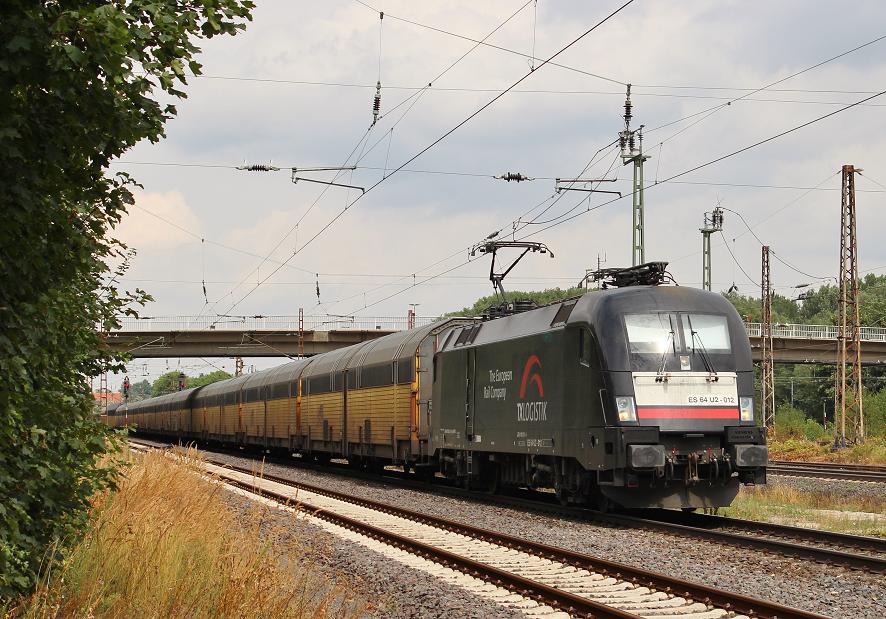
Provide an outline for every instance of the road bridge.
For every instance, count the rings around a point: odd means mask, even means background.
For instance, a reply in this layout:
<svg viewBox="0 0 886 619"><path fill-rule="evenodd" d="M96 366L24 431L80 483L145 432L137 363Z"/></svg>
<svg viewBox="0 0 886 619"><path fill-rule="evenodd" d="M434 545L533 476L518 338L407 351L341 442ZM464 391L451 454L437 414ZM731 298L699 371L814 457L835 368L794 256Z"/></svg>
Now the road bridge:
<svg viewBox="0 0 886 619"><path fill-rule="evenodd" d="M773 358L776 363L807 363L836 364L838 360L838 339L839 327L832 325L775 324L772 328L773 338ZM862 365L875 365L886 364L886 328L872 327L861 327L860 332ZM761 323L746 323L752 351L754 361L762 361Z"/></svg>
<svg viewBox="0 0 886 619"><path fill-rule="evenodd" d="M432 317L416 317L412 320L401 317L359 317L305 316L300 327L298 316L164 316L160 317L125 318L121 320L121 328L107 333L106 342L112 351L129 353L134 358L198 357L296 357L302 348L306 356L319 354L379 337L414 326L423 326L437 320Z"/></svg>
<svg viewBox="0 0 886 619"><path fill-rule="evenodd" d="M120 329L109 332L106 340L113 351L130 353L134 358L189 357L274 357L297 356L299 352L299 320L297 316L174 316L164 317L124 318ZM302 327L305 355L314 355L382 336L410 327L409 319L404 317L366 317L304 316ZM837 327L832 325L775 324L773 328L774 361L784 363L815 363L832 364L837 362ZM886 363L886 328L861 327L862 364L871 365ZM762 356L761 323L747 323L747 329L755 362ZM435 321L435 317L416 317L412 326L422 326Z"/></svg>

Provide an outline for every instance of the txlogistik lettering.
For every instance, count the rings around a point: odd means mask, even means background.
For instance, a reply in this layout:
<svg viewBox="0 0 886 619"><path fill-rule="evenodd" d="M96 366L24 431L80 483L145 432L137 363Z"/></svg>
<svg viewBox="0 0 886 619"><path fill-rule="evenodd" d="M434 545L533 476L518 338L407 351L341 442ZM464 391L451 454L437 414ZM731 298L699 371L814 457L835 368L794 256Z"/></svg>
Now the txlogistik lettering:
<svg viewBox="0 0 886 619"><path fill-rule="evenodd" d="M547 421L546 409L548 405L548 401L537 401L533 402L529 402L517 403L517 421L526 422L530 422Z"/></svg>

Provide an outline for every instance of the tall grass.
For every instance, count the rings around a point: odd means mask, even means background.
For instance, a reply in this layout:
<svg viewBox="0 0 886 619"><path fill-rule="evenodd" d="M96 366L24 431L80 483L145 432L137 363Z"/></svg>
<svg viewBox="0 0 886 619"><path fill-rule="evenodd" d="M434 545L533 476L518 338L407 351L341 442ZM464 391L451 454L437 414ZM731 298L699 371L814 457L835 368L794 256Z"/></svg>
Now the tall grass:
<svg viewBox="0 0 886 619"><path fill-rule="evenodd" d="M738 518L787 524L863 535L886 536L886 502L878 496L847 496L827 491L807 492L784 485L765 485L761 486L743 487L731 506L719 510L720 514Z"/></svg>
<svg viewBox="0 0 886 619"><path fill-rule="evenodd" d="M786 460L828 462L874 464L886 464L886 437L868 437L864 443L856 445L851 445L844 449L833 450L830 442L824 444L809 440L797 438L790 438L784 439L779 436L768 440L770 457L775 460Z"/></svg>
<svg viewBox="0 0 886 619"><path fill-rule="evenodd" d="M203 475L194 460L186 456L168 457L158 451L143 455L128 456L132 462L118 490L95 497L92 526L55 573L46 574L36 592L9 613L14 617L33 618L66 617L207 617L295 618L350 614L357 608L344 589L312 573L308 547L296 536L279 530L279 518L268 518L268 507L235 508L223 488Z"/></svg>

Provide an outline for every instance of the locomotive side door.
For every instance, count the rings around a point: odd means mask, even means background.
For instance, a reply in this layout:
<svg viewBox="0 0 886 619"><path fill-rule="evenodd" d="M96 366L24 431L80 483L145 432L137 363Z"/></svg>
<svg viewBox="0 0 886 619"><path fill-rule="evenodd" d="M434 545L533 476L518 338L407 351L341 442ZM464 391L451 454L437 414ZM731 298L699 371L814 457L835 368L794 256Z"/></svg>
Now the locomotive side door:
<svg viewBox="0 0 886 619"><path fill-rule="evenodd" d="M475 393L476 353L476 348L471 348L467 350L466 368L465 413L465 442L474 442Z"/></svg>

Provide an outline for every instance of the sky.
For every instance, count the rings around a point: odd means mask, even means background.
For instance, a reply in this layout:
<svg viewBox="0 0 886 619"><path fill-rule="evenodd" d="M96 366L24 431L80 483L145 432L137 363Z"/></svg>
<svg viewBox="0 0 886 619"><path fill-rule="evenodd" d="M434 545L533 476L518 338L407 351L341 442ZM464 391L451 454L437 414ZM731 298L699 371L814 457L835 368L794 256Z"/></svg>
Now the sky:
<svg viewBox="0 0 886 619"><path fill-rule="evenodd" d="M144 316L298 315L405 316L412 303L422 317L466 307L491 291L488 256L469 258L469 248L489 235L545 242L555 257L530 254L507 276L505 288L529 290L575 285L599 259L607 268L631 264L631 201L611 194L555 191L555 178L617 178L597 188L630 194L631 173L612 144L621 128L626 84L632 84L633 126L645 125L646 260L664 260L679 284L701 287L702 216L719 204L726 210L723 234L713 236L713 288L759 296L761 243L771 246L773 287L786 295L798 284L826 282L839 274L840 166L850 163L865 170L857 179L859 270L886 273L886 245L880 241L886 220L886 95L689 173L680 174L886 90L886 38L885 4L859 1L848 11L840 3L801 1L668 2L635 0L546 64L545 60L585 33L624 3L539 0L471 2L342 1L311 2L260 1L244 33L202 43L203 77L191 77L162 142L138 144L111 168L131 173L144 187L115 235L137 251L122 287L146 289L156 300L142 311ZM133 361L131 373L151 379L169 366L191 373L234 368L232 359ZM298 172L299 177L361 187L368 191L291 180L291 168L357 166L352 172ZM381 115L371 127L376 81L381 81ZM492 177L515 171L535 180L517 183ZM268 163L280 171L248 172L235 167Z"/></svg>

